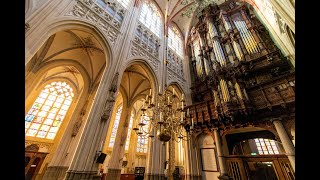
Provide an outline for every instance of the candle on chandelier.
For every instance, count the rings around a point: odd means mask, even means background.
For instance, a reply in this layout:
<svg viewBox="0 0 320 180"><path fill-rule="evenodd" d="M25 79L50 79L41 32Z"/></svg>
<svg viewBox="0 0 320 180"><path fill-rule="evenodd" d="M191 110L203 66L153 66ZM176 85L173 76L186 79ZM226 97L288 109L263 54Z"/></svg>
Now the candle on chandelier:
<svg viewBox="0 0 320 180"><path fill-rule="evenodd" d="M184 100L184 93L182 93L182 98L180 99Z"/></svg>
<svg viewBox="0 0 320 180"><path fill-rule="evenodd" d="M182 100L181 104L181 108L183 111L184 107L184 102Z"/></svg>
<svg viewBox="0 0 320 180"><path fill-rule="evenodd" d="M148 101L148 95L146 95L146 101Z"/></svg>
<svg viewBox="0 0 320 180"><path fill-rule="evenodd" d="M150 88L149 93L150 97L152 93L152 89Z"/></svg>
<svg viewBox="0 0 320 180"><path fill-rule="evenodd" d="M193 118L191 118L191 126L193 129L194 125Z"/></svg>
<svg viewBox="0 0 320 180"><path fill-rule="evenodd" d="M160 112L160 122L162 122L162 112Z"/></svg>
<svg viewBox="0 0 320 180"><path fill-rule="evenodd" d="M175 95L175 88L173 88L173 95Z"/></svg>
<svg viewBox="0 0 320 180"><path fill-rule="evenodd" d="M158 93L161 94L161 87L159 85L159 89Z"/></svg>
<svg viewBox="0 0 320 180"><path fill-rule="evenodd" d="M189 116L189 107L187 110L187 116Z"/></svg>
<svg viewBox="0 0 320 180"><path fill-rule="evenodd" d="M183 122L184 116L184 112L181 112L181 122Z"/></svg>
<svg viewBox="0 0 320 180"><path fill-rule="evenodd" d="M170 102L170 96L168 96L168 105Z"/></svg>

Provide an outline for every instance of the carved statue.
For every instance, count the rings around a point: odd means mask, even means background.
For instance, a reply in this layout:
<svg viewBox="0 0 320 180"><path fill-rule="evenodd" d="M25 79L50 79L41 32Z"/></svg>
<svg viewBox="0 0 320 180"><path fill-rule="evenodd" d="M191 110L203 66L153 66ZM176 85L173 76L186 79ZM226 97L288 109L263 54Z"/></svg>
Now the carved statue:
<svg viewBox="0 0 320 180"><path fill-rule="evenodd" d="M116 98L115 95L116 91L117 93L117 88L119 76L119 73L117 72L114 77L111 83L109 90L109 96L107 98L101 118L101 120L105 120L105 121L109 119L111 111L113 107Z"/></svg>

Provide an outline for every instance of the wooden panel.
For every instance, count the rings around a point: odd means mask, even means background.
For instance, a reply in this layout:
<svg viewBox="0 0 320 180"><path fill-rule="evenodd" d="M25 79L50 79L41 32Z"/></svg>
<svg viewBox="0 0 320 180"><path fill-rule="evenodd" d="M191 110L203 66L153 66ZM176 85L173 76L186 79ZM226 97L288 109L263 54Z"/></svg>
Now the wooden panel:
<svg viewBox="0 0 320 180"><path fill-rule="evenodd" d="M279 158L279 162L282 172L287 180L294 180L295 178L295 174L291 165L288 159L284 158Z"/></svg>
<svg viewBox="0 0 320 180"><path fill-rule="evenodd" d="M120 179L121 180L135 180L135 175L133 174L121 174Z"/></svg>

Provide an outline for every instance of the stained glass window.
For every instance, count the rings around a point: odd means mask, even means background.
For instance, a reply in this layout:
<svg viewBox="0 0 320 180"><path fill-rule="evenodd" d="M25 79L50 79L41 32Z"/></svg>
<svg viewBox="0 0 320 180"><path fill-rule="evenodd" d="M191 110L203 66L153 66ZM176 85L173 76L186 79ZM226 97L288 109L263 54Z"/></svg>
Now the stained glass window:
<svg viewBox="0 0 320 180"><path fill-rule="evenodd" d="M148 140L148 136L144 137L145 136L138 136L137 148L137 152L143 153L147 153ZM143 128L144 131L147 132L148 132L149 128L149 117L147 116L141 116L140 122L142 122L146 124Z"/></svg>
<svg viewBox="0 0 320 180"><path fill-rule="evenodd" d="M123 21L124 17L123 10L121 9L125 8L126 9L127 9L129 4L130 0L116 0L123 8L119 8L116 4L117 3L105 0L96 0L95 3L116 20L121 23Z"/></svg>
<svg viewBox="0 0 320 180"><path fill-rule="evenodd" d="M129 145L130 141L131 132L133 121L134 114L132 112L130 119L128 128L128 132L125 146L125 150L128 150L129 149Z"/></svg>
<svg viewBox="0 0 320 180"><path fill-rule="evenodd" d="M54 139L59 128L63 120L72 101L74 95L73 90L66 82L53 82L50 84L46 85L37 98L25 117L25 130L26 136L50 139Z"/></svg>
<svg viewBox="0 0 320 180"><path fill-rule="evenodd" d="M255 141L259 154L279 154L279 151L275 141L273 140L268 139L256 138Z"/></svg>
<svg viewBox="0 0 320 180"><path fill-rule="evenodd" d="M179 31L176 26L170 26L168 30L168 46L174 51L181 57L183 57L183 44L181 35Z"/></svg>
<svg viewBox="0 0 320 180"><path fill-rule="evenodd" d="M128 7L130 0L117 0L124 8L128 8Z"/></svg>
<svg viewBox="0 0 320 180"><path fill-rule="evenodd" d="M98 4L103 6L102 7L106 6L107 3L109 6L114 8L115 5L111 2L106 0L96 0L97 5ZM130 0L115 0L119 3L123 6L123 7L127 9L129 4Z"/></svg>
<svg viewBox="0 0 320 180"><path fill-rule="evenodd" d="M114 122L113 127L111 134L109 143L109 147L112 148L114 145L117 132L117 131L119 124L121 114L122 110L122 106L121 104L118 108L117 112L116 113Z"/></svg>
<svg viewBox="0 0 320 180"><path fill-rule="evenodd" d="M150 2L145 2L142 7L141 15L140 16L139 21L145 25L148 28L156 35L159 37L160 37L161 23L161 16L160 12L154 3Z"/></svg>

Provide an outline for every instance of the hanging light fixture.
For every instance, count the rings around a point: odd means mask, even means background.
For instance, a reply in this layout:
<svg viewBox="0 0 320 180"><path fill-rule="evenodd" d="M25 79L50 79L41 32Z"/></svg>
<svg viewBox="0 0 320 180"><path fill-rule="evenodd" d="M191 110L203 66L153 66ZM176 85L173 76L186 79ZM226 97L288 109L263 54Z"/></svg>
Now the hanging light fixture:
<svg viewBox="0 0 320 180"><path fill-rule="evenodd" d="M133 128L137 134L143 138L150 137L154 137L151 132L154 130L157 132L157 137L160 141L165 142L169 141L172 137L175 141L179 142L182 140L189 140L188 135L184 137L183 133L185 124L185 120L186 116L184 111L185 103L184 95L183 93L180 101L174 89L174 87L172 92L166 89L162 94L159 89L159 94L154 98L152 98L151 89L150 90L150 94L146 96L146 100L144 102L141 109L142 112L140 121L137 127ZM146 113L147 109L153 112L153 116L147 116ZM147 122L152 127L147 126Z"/></svg>

